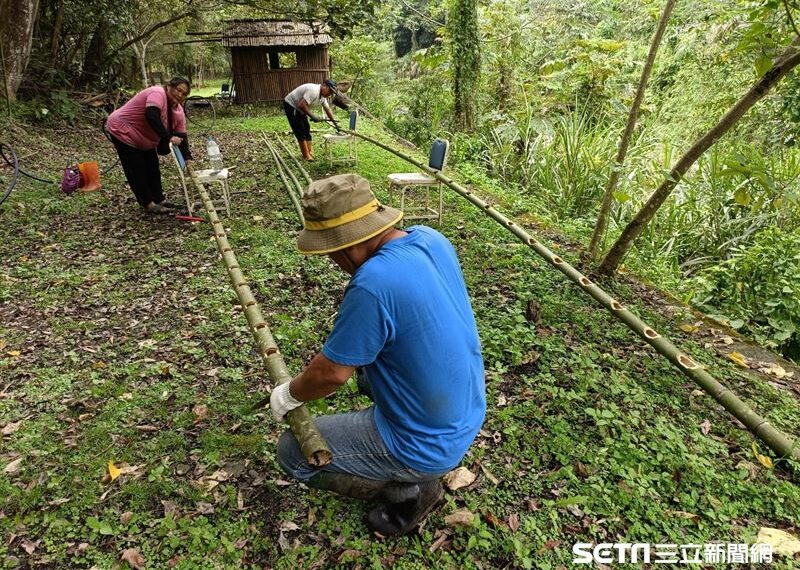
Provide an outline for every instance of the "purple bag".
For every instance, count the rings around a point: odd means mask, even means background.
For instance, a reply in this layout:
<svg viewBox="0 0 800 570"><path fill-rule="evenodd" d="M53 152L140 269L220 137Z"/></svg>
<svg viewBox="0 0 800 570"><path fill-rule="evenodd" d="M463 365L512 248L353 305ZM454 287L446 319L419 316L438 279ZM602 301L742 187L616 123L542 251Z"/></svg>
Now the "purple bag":
<svg viewBox="0 0 800 570"><path fill-rule="evenodd" d="M64 170L61 183L61 191L66 194L70 194L76 191L81 185L81 176L77 165L66 167Z"/></svg>

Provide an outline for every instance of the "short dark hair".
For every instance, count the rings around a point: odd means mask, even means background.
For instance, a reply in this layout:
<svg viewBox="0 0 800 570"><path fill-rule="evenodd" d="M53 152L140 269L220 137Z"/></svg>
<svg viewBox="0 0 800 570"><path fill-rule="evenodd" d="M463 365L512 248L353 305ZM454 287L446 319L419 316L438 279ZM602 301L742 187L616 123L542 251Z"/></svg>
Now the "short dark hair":
<svg viewBox="0 0 800 570"><path fill-rule="evenodd" d="M187 95L191 92L191 85L190 80L186 78L181 76L175 76L168 82L168 86L175 88L184 83L187 87Z"/></svg>

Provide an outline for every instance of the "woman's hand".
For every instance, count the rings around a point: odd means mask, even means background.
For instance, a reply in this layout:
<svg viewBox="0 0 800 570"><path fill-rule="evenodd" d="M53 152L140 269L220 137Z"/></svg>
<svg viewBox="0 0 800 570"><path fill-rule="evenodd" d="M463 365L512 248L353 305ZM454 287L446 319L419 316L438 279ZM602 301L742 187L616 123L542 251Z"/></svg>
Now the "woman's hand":
<svg viewBox="0 0 800 570"><path fill-rule="evenodd" d="M172 136L170 140L170 141L173 145L177 146L181 144L182 140L181 138L176 136Z"/></svg>

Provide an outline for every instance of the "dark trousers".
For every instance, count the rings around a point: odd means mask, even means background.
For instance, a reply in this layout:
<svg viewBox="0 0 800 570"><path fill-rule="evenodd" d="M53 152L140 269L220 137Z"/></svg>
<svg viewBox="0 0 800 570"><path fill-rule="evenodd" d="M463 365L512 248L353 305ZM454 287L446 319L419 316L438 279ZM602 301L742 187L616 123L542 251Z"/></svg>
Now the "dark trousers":
<svg viewBox="0 0 800 570"><path fill-rule="evenodd" d="M293 133L298 141L310 141L312 140L309 121L307 116L301 111L296 109L284 101L283 106L284 110Z"/></svg>
<svg viewBox="0 0 800 570"><path fill-rule="evenodd" d="M112 134L111 138L119 157L126 179L134 194L138 203L144 208L152 202L159 203L165 200L162 187L158 155L155 149L141 150L130 146L118 140Z"/></svg>

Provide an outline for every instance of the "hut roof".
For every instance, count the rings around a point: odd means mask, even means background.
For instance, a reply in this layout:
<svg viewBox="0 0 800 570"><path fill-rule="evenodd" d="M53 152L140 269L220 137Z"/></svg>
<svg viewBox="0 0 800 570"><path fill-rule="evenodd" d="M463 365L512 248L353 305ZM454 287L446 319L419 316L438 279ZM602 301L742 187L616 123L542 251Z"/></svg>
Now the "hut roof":
<svg viewBox="0 0 800 570"><path fill-rule="evenodd" d="M307 46L326 45L331 43L332 39L328 32L328 27L319 22L314 22L313 27L307 23L284 20L233 20L228 22L222 36L222 44L226 47L256 47Z"/></svg>

